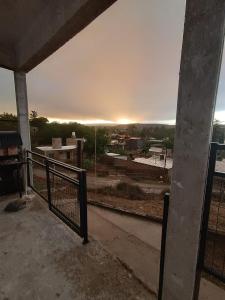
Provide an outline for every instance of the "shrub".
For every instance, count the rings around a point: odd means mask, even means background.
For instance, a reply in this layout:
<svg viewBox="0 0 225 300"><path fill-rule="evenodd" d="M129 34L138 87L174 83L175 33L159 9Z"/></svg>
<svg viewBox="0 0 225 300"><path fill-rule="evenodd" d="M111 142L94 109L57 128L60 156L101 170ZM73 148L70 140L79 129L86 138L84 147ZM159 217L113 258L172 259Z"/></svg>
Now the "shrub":
<svg viewBox="0 0 225 300"><path fill-rule="evenodd" d="M125 182L120 182L114 187L110 186L98 189L97 192L107 195L124 198L132 200L142 200L146 199L146 195L144 191L137 185L130 184Z"/></svg>
<svg viewBox="0 0 225 300"><path fill-rule="evenodd" d="M93 168L94 166L94 161L90 159L84 159L83 162L83 168L89 170Z"/></svg>

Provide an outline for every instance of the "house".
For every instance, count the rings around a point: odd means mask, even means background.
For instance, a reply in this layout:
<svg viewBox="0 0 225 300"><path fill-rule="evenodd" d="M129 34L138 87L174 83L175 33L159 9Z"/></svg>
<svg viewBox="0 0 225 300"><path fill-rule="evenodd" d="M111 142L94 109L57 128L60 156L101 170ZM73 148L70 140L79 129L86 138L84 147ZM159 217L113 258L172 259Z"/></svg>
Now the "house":
<svg viewBox="0 0 225 300"><path fill-rule="evenodd" d="M141 150L144 145L144 140L142 138L138 137L131 137L126 140L125 149L128 151L136 151Z"/></svg>

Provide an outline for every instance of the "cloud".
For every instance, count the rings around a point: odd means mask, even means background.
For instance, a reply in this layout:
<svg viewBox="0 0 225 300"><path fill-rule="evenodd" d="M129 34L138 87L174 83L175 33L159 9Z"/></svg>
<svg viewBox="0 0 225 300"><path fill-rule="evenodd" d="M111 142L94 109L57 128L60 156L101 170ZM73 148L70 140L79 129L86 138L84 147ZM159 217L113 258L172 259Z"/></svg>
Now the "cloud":
<svg viewBox="0 0 225 300"><path fill-rule="evenodd" d="M185 0L172 0L168 1L158 0L118 0L115 4L54 54L29 73L27 78L30 109L38 110L39 114L54 118L69 119L101 119L115 121L119 119L130 119L140 121L175 120L177 97L178 81L183 29L185 5ZM13 89L11 79L1 72L0 76L4 81L1 85L1 91L0 100L6 110L16 110L12 100L14 96L12 92L6 97L6 90ZM225 110L225 106L222 101L225 85L221 82L218 98L218 110ZM222 75L225 76L225 66L222 70Z"/></svg>

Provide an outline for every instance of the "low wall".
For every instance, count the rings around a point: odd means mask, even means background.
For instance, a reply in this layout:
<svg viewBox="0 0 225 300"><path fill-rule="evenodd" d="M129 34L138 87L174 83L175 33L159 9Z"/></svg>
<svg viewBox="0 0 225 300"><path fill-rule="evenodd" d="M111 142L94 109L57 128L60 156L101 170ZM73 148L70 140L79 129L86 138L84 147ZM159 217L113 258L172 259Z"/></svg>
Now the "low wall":
<svg viewBox="0 0 225 300"><path fill-rule="evenodd" d="M121 172L129 176L141 176L139 177L155 180L162 180L166 182L170 182L170 175L171 171L170 170L155 166L145 164L137 162L130 160L125 160L113 157L105 156L100 160L104 163L110 166L115 168Z"/></svg>

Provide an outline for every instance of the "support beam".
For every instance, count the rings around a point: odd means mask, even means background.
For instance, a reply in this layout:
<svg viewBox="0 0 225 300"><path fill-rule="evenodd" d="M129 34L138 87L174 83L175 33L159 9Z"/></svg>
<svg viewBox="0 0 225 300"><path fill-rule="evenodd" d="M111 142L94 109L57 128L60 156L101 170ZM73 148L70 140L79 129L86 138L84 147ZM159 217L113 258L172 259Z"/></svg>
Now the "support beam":
<svg viewBox="0 0 225 300"><path fill-rule="evenodd" d="M23 149L30 150L31 148L30 134L29 117L28 103L27 96L26 78L26 74L22 72L14 72L15 91L16 93L17 113L19 125L19 132L20 132L23 144Z"/></svg>
<svg viewBox="0 0 225 300"><path fill-rule="evenodd" d="M171 197L170 203L166 247L163 293L163 300L194 300L196 272L202 211L206 176L207 170L209 146L214 112L224 39L225 4L225 0L187 0L182 53L177 111L176 129Z"/></svg>

